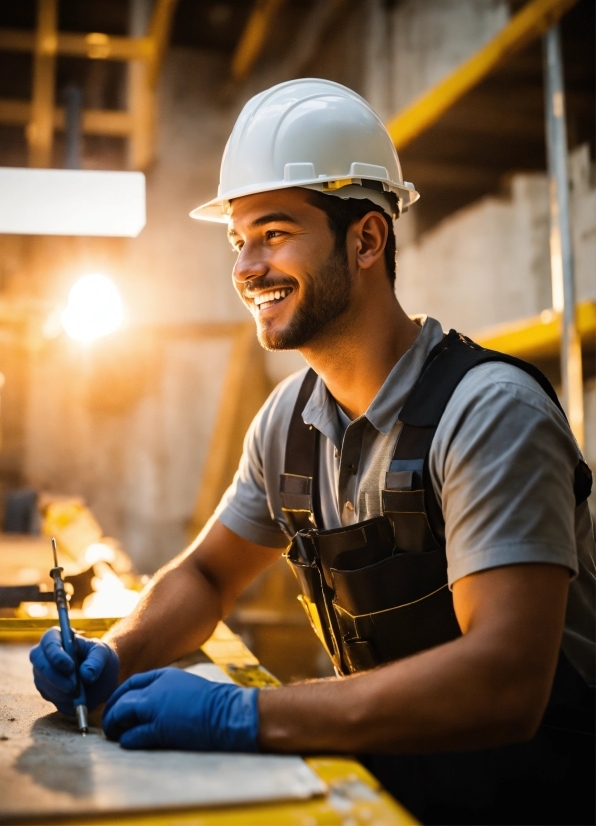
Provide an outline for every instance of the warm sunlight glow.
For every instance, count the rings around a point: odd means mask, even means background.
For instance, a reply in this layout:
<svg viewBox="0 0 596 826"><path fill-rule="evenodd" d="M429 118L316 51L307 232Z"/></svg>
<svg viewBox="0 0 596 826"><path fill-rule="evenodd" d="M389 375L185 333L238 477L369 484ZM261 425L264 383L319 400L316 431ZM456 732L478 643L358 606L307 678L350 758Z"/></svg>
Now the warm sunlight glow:
<svg viewBox="0 0 596 826"><path fill-rule="evenodd" d="M85 342L89 342L114 331L120 326L123 320L123 306L118 290L112 281L103 274L88 274L79 279L70 290L67 306L61 314L61 322L67 334L74 339Z"/></svg>
<svg viewBox="0 0 596 826"><path fill-rule="evenodd" d="M99 563L95 570L100 569L100 574L93 577L91 585L95 592L85 598L82 608L85 617L125 617L133 610L140 598L140 593L126 588L123 582L105 564Z"/></svg>
<svg viewBox="0 0 596 826"><path fill-rule="evenodd" d="M113 548L103 543L92 543L86 550L84 556L84 560L87 565L91 566L101 561L108 562L113 562L116 555Z"/></svg>

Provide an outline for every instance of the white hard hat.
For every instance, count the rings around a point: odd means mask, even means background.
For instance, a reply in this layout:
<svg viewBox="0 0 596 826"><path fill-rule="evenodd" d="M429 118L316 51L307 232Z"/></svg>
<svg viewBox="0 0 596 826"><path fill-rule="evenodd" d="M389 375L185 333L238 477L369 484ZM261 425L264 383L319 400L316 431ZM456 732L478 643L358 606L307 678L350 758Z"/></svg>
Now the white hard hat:
<svg viewBox="0 0 596 826"><path fill-rule="evenodd" d="M224 222L228 220L229 204L232 199L251 194L299 186L346 198L368 198L396 218L419 198L413 184L404 182L397 153L384 124L365 100L347 87L324 79L297 79L274 86L249 100L239 115L224 151L217 197L190 212L192 218Z"/></svg>

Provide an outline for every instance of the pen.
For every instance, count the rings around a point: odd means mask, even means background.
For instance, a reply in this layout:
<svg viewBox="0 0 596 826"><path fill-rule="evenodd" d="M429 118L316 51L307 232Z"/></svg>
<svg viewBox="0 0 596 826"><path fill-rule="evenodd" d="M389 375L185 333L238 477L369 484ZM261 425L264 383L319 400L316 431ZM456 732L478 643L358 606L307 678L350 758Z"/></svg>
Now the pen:
<svg viewBox="0 0 596 826"><path fill-rule="evenodd" d="M68 605L62 574L63 568L58 566L56 539L52 537L52 546L54 561L54 566L49 573L54 581L54 596L57 608L63 647L66 652L74 661L76 685L74 704L79 730L84 737L88 732L88 715L84 688L79 678L77 660L75 651L74 636L69 620Z"/></svg>

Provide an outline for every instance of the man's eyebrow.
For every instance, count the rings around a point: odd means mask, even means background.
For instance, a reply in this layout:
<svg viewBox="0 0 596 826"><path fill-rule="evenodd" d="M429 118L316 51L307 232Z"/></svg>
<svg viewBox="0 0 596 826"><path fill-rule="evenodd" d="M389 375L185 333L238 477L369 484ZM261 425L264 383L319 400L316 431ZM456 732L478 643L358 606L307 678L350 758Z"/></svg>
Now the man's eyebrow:
<svg viewBox="0 0 596 826"><path fill-rule="evenodd" d="M254 220L251 224L251 228L256 228L274 222L287 222L297 224L298 222L288 214L280 211L266 214Z"/></svg>
<svg viewBox="0 0 596 826"><path fill-rule="evenodd" d="M256 219L250 224L250 228L257 228L273 222L282 222L298 224L296 220L286 213L279 211L266 214ZM237 236L238 234L233 226L228 229L227 234L230 239Z"/></svg>

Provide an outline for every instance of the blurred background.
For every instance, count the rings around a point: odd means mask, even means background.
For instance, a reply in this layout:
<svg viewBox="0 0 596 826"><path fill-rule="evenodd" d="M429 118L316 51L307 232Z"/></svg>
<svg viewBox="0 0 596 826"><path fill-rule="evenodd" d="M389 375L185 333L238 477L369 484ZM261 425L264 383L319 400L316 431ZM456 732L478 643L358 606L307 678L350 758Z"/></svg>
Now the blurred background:
<svg viewBox="0 0 596 826"><path fill-rule="evenodd" d="M398 221L398 297L408 313L427 313L486 344L536 362L561 389L561 299L553 271L545 108L544 33L559 20L567 144L571 232L580 390L574 426L589 463L596 470L596 326L595 3L591 0L162 0L23 0L0 4L0 166L143 171L147 177L147 224L137 238L68 237L0 234L0 369L2 373L0 472L0 587L40 585L50 562L38 563L43 533L54 532L70 561L76 601L96 616L128 611L141 580L181 551L207 519L234 474L248 422L277 382L303 365L298 353L266 354L257 345L250 317L235 295L230 276L234 258L221 225L191 221L189 211L216 193L222 150L239 111L249 97L272 84L298 77L322 77L343 83L365 96L388 125L398 148L404 175L422 193L420 203ZM291 575L282 560L245 594L230 620L262 662L283 680L326 674L329 668L300 608ZM0 614L42 616L34 600L0 605ZM120 603L97 603L102 589Z"/></svg>

